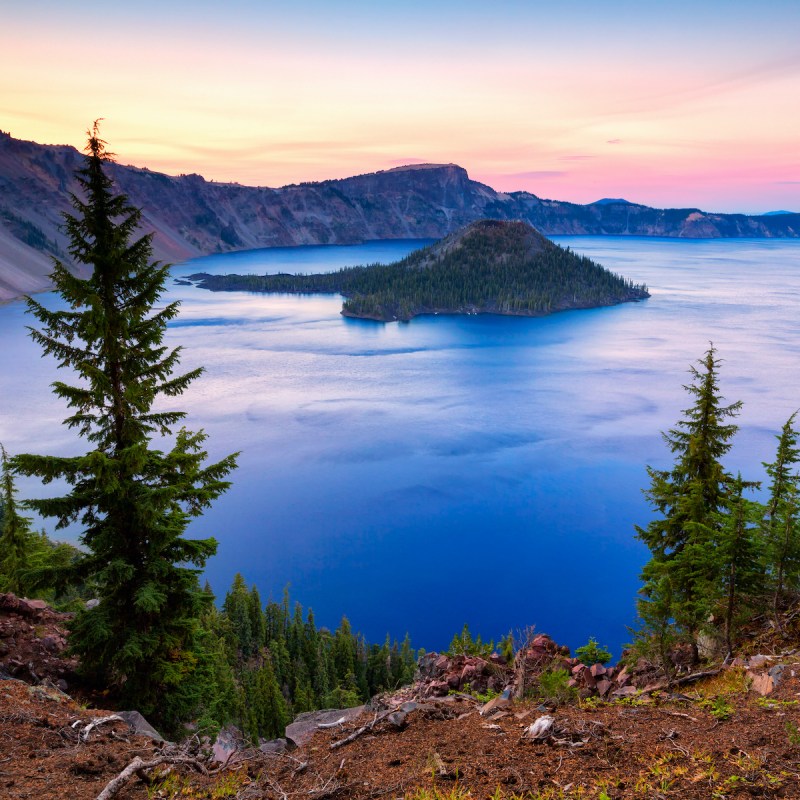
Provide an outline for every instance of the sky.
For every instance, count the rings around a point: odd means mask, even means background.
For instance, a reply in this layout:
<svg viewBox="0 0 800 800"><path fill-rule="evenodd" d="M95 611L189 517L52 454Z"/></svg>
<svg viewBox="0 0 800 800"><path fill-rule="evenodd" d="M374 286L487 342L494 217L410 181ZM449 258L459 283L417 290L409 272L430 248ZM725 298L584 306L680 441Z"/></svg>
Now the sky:
<svg viewBox="0 0 800 800"><path fill-rule="evenodd" d="M644 3L639 0L493 0L397 0L389 5L369 0L226 0L144 0L122 4L84 0L0 0L0 129L18 138L82 147L91 121L102 116L102 132L119 161L173 174L199 173L211 180L268 186L341 177L413 163L458 163L474 178L502 191L528 190L542 197L585 203L609 196L657 206L755 213L800 209L800 3L795 0L672 0L668 3Z"/></svg>

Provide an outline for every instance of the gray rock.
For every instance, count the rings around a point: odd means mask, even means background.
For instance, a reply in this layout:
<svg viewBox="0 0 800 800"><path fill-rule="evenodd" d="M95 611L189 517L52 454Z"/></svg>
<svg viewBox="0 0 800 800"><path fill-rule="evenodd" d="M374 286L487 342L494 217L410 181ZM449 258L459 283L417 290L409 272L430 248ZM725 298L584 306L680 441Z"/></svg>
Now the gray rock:
<svg viewBox="0 0 800 800"><path fill-rule="evenodd" d="M286 752L288 748L288 741L284 738L275 739L266 741L262 741L258 749L263 753L267 754L278 755Z"/></svg>
<svg viewBox="0 0 800 800"><path fill-rule="evenodd" d="M357 718L366 709L362 706L346 709L305 712L299 715L295 719L286 729L286 739L290 749L302 746L308 742L317 730L320 723L325 724L333 723L342 718L347 722Z"/></svg>
<svg viewBox="0 0 800 800"><path fill-rule="evenodd" d="M90 610L96 608L100 603L100 599L94 598L85 602L85 606L86 610Z"/></svg>
<svg viewBox="0 0 800 800"><path fill-rule="evenodd" d="M772 678L774 687L778 686L783 676L784 669L784 665L776 665L769 669L768 672L769 676Z"/></svg>
<svg viewBox="0 0 800 800"><path fill-rule="evenodd" d="M399 729L406 728L408 713L400 710L388 714L387 720L391 725Z"/></svg>
<svg viewBox="0 0 800 800"><path fill-rule="evenodd" d="M132 734L141 735L160 742L166 741L147 721L138 711L122 711L117 713L129 726Z"/></svg>
<svg viewBox="0 0 800 800"><path fill-rule="evenodd" d="M220 763L228 763L232 756L238 751L244 749L245 743L244 738L241 732L236 726L228 725L220 730L212 747L213 759Z"/></svg>

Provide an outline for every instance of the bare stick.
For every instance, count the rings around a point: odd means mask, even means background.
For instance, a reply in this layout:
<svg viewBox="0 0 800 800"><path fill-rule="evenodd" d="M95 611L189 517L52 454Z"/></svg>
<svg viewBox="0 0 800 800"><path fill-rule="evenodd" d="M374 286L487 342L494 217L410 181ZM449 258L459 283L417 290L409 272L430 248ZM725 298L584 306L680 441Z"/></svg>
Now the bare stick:
<svg viewBox="0 0 800 800"><path fill-rule="evenodd" d="M111 780L95 800L110 800L115 797L133 775L166 763L187 763L204 774L208 774L205 766L195 759L184 755L164 755L146 762L137 755L122 771L117 777Z"/></svg>
<svg viewBox="0 0 800 800"><path fill-rule="evenodd" d="M332 728L340 726L345 723L346 719L344 716L339 719L333 722L327 723L318 723L317 726L318 729L325 729Z"/></svg>
<svg viewBox="0 0 800 800"><path fill-rule="evenodd" d="M80 738L83 742L87 741L90 732L95 728L103 724L114 721L124 721L119 715L110 715L108 716L96 719L91 722L80 731Z"/></svg>
<svg viewBox="0 0 800 800"><path fill-rule="evenodd" d="M377 722L381 721L392 713L392 711L387 711L380 715L376 715L372 721L358 729L347 737L330 745L329 749L333 750L351 742L365 733L372 730L377 723Z"/></svg>

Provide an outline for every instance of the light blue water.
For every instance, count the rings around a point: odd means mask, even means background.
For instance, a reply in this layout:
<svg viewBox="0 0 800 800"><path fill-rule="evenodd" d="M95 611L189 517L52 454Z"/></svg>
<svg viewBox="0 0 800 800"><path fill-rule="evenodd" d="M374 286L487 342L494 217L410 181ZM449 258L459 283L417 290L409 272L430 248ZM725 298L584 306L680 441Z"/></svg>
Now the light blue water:
<svg viewBox="0 0 800 800"><path fill-rule="evenodd" d="M372 640L409 631L416 646L443 647L465 621L486 639L531 624L574 647L593 635L618 653L633 619L639 571L648 554L633 537L633 524L648 521L645 464L665 466L670 462L659 432L673 425L690 400L680 386L688 381L688 367L713 341L723 359L722 389L728 400L743 400L742 429L727 465L761 478L760 462L773 456L774 434L800 403L800 242L760 240L694 241L564 236L557 240L652 289L647 302L536 319L489 317L421 317L407 324L346 320L339 315L341 298L212 293L185 286L170 286L170 296L183 299L182 315L169 331L170 343L185 345L183 367L206 366L206 373L175 406L189 411L190 428L205 427L212 455L243 451L233 487L191 531L218 537L221 546L206 573L221 596L238 570L267 597L290 583L293 597L314 608L318 621L334 626L343 613ZM56 373L25 335L22 305L0 307L0 439L11 452L78 452L81 447L59 423L66 412L47 390ZM198 259L173 269L176 276L199 272L302 272L397 258L411 250L414 242L381 242L358 246L266 250ZM45 494L46 489L29 482L19 485L22 495Z"/></svg>

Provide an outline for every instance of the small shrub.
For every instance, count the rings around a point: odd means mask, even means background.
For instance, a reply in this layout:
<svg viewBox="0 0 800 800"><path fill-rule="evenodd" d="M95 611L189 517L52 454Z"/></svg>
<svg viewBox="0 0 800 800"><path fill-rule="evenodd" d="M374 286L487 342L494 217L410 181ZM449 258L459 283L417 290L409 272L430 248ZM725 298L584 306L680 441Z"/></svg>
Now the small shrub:
<svg viewBox="0 0 800 800"><path fill-rule="evenodd" d="M734 707L729 703L725 697L719 696L718 697L705 699L700 702L701 707L706 708L714 718L719 721L723 721L729 719L732 715L734 711Z"/></svg>
<svg viewBox="0 0 800 800"><path fill-rule="evenodd" d="M479 634L474 640L466 622L461 633L454 636L446 654L451 657L458 655L462 655L477 656L487 658L494 652L494 641L484 644Z"/></svg>
<svg viewBox="0 0 800 800"><path fill-rule="evenodd" d="M509 666L514 666L514 641L512 632L510 630L507 635L500 640L499 647L499 651Z"/></svg>
<svg viewBox="0 0 800 800"><path fill-rule="evenodd" d="M588 643L575 649L575 655L581 663L590 666L597 663L604 664L608 663L611 659L611 652L604 647L599 645L597 641L594 637L590 637Z"/></svg>
<svg viewBox="0 0 800 800"><path fill-rule="evenodd" d="M471 684L465 683L461 689L462 690L450 690L448 694L451 695L467 694L484 704L499 696L499 692L489 689L484 693L482 693L472 689Z"/></svg>
<svg viewBox="0 0 800 800"><path fill-rule="evenodd" d="M790 721L786 721L786 729L789 743L793 746L800 746L800 730L797 725Z"/></svg>
<svg viewBox="0 0 800 800"><path fill-rule="evenodd" d="M797 707L800 701L796 700L779 700L765 696L761 696L757 698L756 702L758 706L767 710L776 710Z"/></svg>
<svg viewBox="0 0 800 800"><path fill-rule="evenodd" d="M570 674L566 669L560 668L543 672L539 678L539 694L544 700L561 704L569 702L573 700L577 697L577 689L568 685Z"/></svg>

